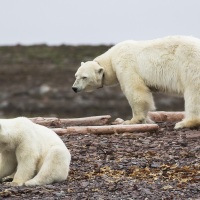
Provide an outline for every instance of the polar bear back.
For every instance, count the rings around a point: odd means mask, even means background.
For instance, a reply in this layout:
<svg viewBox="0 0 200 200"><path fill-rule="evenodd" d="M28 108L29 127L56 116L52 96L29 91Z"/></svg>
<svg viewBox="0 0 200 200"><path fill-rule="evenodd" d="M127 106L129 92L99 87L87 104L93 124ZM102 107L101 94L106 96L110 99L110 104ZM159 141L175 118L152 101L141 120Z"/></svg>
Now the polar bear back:
<svg viewBox="0 0 200 200"><path fill-rule="evenodd" d="M50 147L58 145L63 147L66 148L65 144L62 141L57 134L50 129L40 125L34 123L30 120L28 118L22 117L17 117L19 118L9 119L0 119L0 125L1 129L0 130L0 142L5 142L6 144L7 142L10 147L10 149L15 149L17 144L28 143L31 147L33 144L35 151L36 149L36 145L40 151L45 151L49 149Z"/></svg>
<svg viewBox="0 0 200 200"><path fill-rule="evenodd" d="M154 88L157 90L179 94L183 94L186 87L190 84L196 83L196 85L200 85L199 73L200 67L200 40L196 38L187 36L171 36L167 37L153 40L141 41L125 41L120 43L116 45L107 52L109 55L113 64L114 70L116 72L118 80L121 78L121 74L126 68L131 67L133 71L141 77L149 88ZM96 59L102 60L105 56L103 55Z"/></svg>

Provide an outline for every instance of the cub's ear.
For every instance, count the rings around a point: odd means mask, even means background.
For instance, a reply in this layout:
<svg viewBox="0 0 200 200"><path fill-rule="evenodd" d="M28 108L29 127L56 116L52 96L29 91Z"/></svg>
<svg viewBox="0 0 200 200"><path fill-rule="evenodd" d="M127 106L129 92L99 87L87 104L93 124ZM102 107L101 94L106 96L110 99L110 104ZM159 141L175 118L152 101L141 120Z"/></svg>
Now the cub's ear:
<svg viewBox="0 0 200 200"><path fill-rule="evenodd" d="M85 62L81 62L81 65L85 64L83 63Z"/></svg>
<svg viewBox="0 0 200 200"><path fill-rule="evenodd" d="M100 74L103 74L104 70L102 66L101 68L100 68L96 71Z"/></svg>

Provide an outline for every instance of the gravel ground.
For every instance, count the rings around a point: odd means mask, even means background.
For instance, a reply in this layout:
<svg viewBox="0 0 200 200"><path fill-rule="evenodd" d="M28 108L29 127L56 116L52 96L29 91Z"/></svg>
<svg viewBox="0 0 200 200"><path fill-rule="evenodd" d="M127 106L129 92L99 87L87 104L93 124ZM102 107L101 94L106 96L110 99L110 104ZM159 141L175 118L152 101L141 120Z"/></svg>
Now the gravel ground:
<svg viewBox="0 0 200 200"><path fill-rule="evenodd" d="M160 131L153 133L129 133L108 135L74 134L61 137L70 150L72 155L71 170L67 181L60 183L38 187L11 187L1 184L0 191L0 199L51 199L73 199L81 200L88 199L103 200L112 199L116 200L120 199L124 200L129 199L133 200L148 199L160 200L179 199L200 199L200 129L173 131L174 123L160 123ZM131 110L119 87L117 88L104 88L93 93L87 94L75 94L71 89L74 79L74 74L81 61L85 61L90 60L104 52L110 47L106 46L68 46L52 47L44 45L34 46L18 46L12 47L0 47L0 78L1 82L0 89L1 93L0 98L0 117L4 118L21 116L34 117L40 116L49 117L53 116L66 118L75 117L82 117L109 114L114 118L120 117L126 119L131 118ZM182 111L184 108L184 103L182 98L176 98L161 94L154 94L157 110L174 111Z"/></svg>
<svg viewBox="0 0 200 200"><path fill-rule="evenodd" d="M57 199L82 200L86 199L97 200L116 200L120 199L124 200L133 199L138 200L143 199L166 200L175 199L186 200L200 199L200 129L185 129L177 131L173 130L174 123L165 123L159 123L160 128L158 132L148 133L131 133L104 135L99 135L89 134L85 135L81 134L74 134L62 136L62 139L70 150L72 155L71 169L67 181L50 185L34 187L9 187L2 184L0 190L0 199L6 198L9 199Z"/></svg>

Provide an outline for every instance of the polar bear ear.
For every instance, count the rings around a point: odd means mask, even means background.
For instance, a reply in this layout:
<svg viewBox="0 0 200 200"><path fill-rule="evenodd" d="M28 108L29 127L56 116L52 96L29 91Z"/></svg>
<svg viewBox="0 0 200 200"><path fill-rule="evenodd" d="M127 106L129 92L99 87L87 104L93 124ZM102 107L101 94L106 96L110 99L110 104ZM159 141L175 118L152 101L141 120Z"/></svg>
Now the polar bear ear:
<svg viewBox="0 0 200 200"><path fill-rule="evenodd" d="M97 72L100 74L103 74L104 70L102 66L101 68L99 68Z"/></svg>
<svg viewBox="0 0 200 200"><path fill-rule="evenodd" d="M85 64L83 63L85 62L81 62L81 65Z"/></svg>

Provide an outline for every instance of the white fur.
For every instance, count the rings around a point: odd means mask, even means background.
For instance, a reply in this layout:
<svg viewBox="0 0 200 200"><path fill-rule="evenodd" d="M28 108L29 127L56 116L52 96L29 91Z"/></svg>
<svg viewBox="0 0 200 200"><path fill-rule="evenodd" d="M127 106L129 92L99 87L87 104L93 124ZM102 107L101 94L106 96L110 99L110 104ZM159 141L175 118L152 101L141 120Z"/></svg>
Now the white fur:
<svg viewBox="0 0 200 200"><path fill-rule="evenodd" d="M13 181L9 184L13 186L19 186L24 185L29 186L49 184L55 182L65 181L68 175L71 156L69 151L66 147L62 140L51 130L43 126L34 123L28 119L24 117L19 117L12 119L0 119L0 179L1 179L14 173Z"/></svg>
<svg viewBox="0 0 200 200"><path fill-rule="evenodd" d="M148 111L153 110L155 107L152 95L152 91L158 91L185 96L185 112L186 116L184 120L176 124L175 128L192 127L200 125L200 40L194 37L180 36L171 36L164 38L146 41L125 41L116 45L103 54L93 60L82 64L76 74L76 80L72 88L77 92L82 91L92 91L104 85L109 86L119 83L123 92L128 100L133 112L133 118L125 123L127 124L144 123L149 123L150 121L147 116ZM103 75L96 72L98 68L103 68ZM84 79L83 80L83 76L88 78Z"/></svg>

